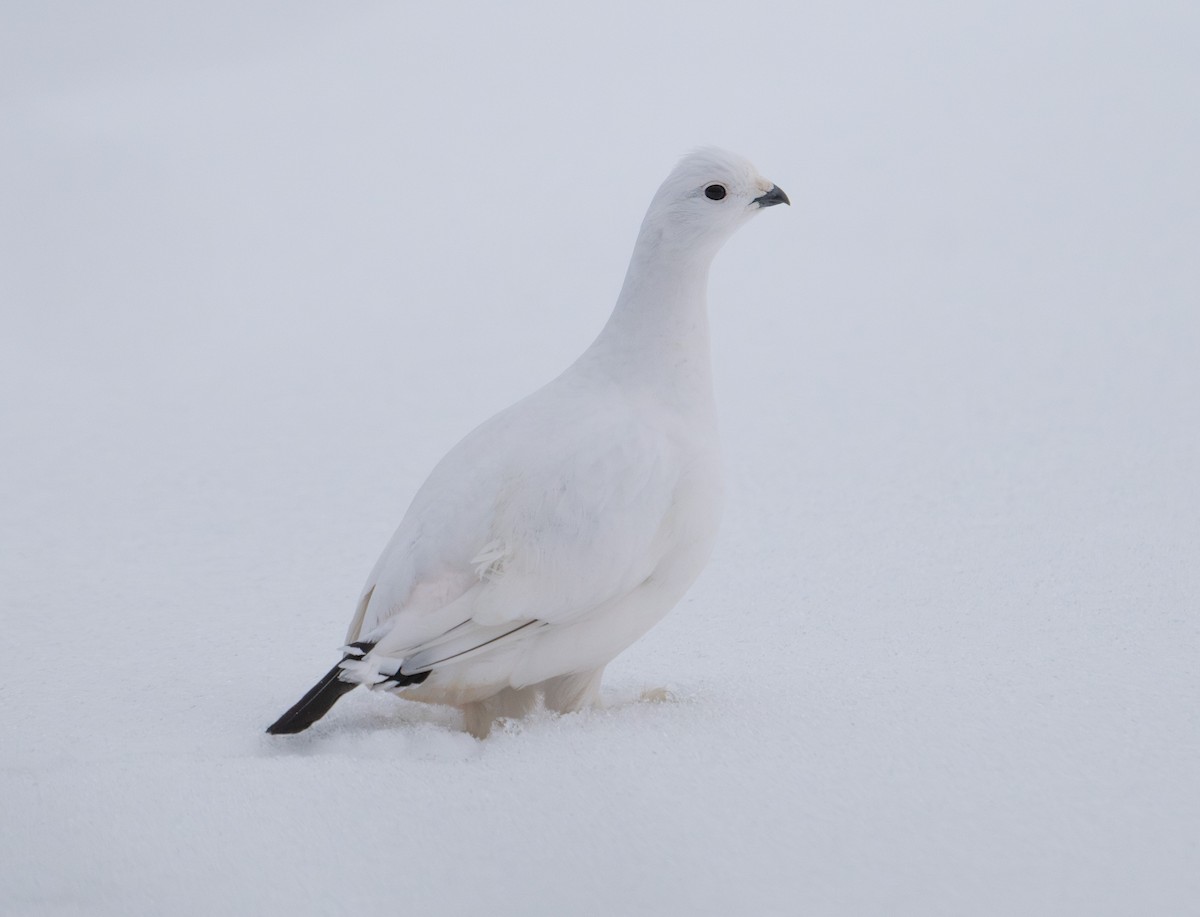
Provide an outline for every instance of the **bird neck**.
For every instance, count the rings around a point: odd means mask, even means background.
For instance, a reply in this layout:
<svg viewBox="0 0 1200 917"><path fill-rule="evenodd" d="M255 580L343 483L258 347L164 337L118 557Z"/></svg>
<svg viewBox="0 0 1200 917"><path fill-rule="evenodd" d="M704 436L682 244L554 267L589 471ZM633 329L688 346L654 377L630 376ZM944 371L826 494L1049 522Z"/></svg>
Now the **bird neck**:
<svg viewBox="0 0 1200 917"><path fill-rule="evenodd" d="M688 405L707 409L712 403L711 363L706 299L709 267L715 252L693 249L687 252L665 250L660 236L649 227L643 227L612 315L587 354L604 365L605 371L624 385L652 391L682 407Z"/></svg>

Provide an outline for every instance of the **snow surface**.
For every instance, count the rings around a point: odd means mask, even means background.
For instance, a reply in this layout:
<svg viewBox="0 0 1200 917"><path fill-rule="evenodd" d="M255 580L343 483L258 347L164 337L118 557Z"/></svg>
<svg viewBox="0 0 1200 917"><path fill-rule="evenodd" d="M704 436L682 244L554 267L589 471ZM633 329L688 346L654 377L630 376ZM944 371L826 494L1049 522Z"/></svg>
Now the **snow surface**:
<svg viewBox="0 0 1200 917"><path fill-rule="evenodd" d="M222 4L7 4L0 16L0 614L0 914L1184 914L1200 909L1200 104L1200 8L1193 4L619 4L588 11L540 5ZM560 371L608 316L645 204L680 152L704 142L744 152L794 200L741 231L716 261L710 299L731 500L714 560L682 606L608 669L605 709L562 718L539 715L479 743L455 730L454 714L356 692L307 735L275 739L261 731L331 664L362 580L430 466L469 427ZM641 690L662 684L677 701L636 703Z"/></svg>

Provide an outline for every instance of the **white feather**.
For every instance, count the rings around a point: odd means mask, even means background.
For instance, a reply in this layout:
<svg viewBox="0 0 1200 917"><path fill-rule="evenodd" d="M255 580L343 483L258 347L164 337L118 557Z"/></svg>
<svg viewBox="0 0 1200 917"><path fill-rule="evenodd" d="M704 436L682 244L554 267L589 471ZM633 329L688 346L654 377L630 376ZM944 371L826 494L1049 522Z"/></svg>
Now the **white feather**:
<svg viewBox="0 0 1200 917"><path fill-rule="evenodd" d="M721 492L705 301L709 262L724 241L762 206L754 200L774 188L743 159L721 151L704 150L685 158L662 185L646 215L617 305L598 339L566 372L542 389L481 425L450 451L421 488L366 583L346 640L376 643L364 659L343 662L344 678L370 685L384 683L388 674L430 672L424 683L396 689L408 698L436 702L525 708L529 696L511 692L541 684L557 708L571 709L594 699L604 665L643 634L677 602L705 564L717 529ZM725 187L725 198L713 201L704 189L715 183ZM468 723L487 722L480 709L468 710Z"/></svg>

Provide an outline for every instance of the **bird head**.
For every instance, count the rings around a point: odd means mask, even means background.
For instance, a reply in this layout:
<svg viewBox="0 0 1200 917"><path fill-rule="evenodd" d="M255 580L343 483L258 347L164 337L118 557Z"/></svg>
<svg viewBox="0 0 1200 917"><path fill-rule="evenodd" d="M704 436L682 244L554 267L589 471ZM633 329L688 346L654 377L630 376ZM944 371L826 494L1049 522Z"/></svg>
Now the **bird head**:
<svg viewBox="0 0 1200 917"><path fill-rule="evenodd" d="M786 194L771 181L762 177L751 163L742 157L720 149L708 147L694 151L683 158L660 187L651 204L643 225L643 237L660 247L710 256L745 222L765 207L790 203Z"/></svg>

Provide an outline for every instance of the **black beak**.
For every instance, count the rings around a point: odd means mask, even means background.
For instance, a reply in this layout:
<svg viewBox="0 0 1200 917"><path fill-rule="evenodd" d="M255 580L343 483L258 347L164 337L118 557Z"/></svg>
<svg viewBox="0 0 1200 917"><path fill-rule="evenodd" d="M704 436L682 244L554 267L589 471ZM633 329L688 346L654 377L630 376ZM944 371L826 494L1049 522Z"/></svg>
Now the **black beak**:
<svg viewBox="0 0 1200 917"><path fill-rule="evenodd" d="M773 185L770 191L754 200L753 203L757 203L761 209L779 204L788 204L790 207L790 200L784 191L777 186Z"/></svg>

